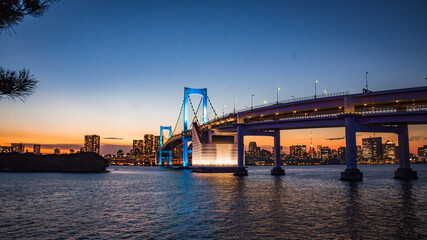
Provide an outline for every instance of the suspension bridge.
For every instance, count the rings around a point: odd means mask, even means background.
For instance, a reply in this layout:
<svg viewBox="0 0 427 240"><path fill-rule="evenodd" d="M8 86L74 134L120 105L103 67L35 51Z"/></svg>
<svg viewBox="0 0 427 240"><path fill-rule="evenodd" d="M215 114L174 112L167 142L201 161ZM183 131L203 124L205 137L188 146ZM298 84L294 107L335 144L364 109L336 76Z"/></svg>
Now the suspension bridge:
<svg viewBox="0 0 427 240"><path fill-rule="evenodd" d="M400 161L399 167L395 173L395 178L408 179L417 179L417 172L411 169L409 159L408 124L427 124L427 87L408 88L383 91L373 91L356 94L350 94L346 92L331 94L316 95L303 98L296 98L248 108L222 116L218 116L207 93L207 88L198 89L185 87L184 92L184 97L176 124L172 130L171 126L160 126L161 139L158 157L159 165L172 165L172 151L182 144L182 167L189 167L188 155L192 154L192 171L203 169L231 170L236 175L248 175L247 170L244 165L244 136L270 136L274 138L274 166L271 171L271 175L285 175L284 170L281 166L280 153L280 130L314 128L345 127L345 131L347 168L341 174L341 180L358 181L363 180L363 175L357 167L356 132L381 132L398 134L399 156ZM202 96L196 108L191 100L190 95ZM163 130L169 130L169 138L163 143ZM208 121L208 110L209 106L214 114L214 118ZM197 117L201 108L202 114L201 122ZM182 129L178 127L183 122ZM168 153L166 159L163 153Z"/></svg>

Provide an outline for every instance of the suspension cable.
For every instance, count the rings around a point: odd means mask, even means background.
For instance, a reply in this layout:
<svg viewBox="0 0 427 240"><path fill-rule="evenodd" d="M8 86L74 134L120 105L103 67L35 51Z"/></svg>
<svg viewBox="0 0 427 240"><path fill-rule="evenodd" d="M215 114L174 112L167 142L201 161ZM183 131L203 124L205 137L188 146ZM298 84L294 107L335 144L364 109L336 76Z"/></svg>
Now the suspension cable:
<svg viewBox="0 0 427 240"><path fill-rule="evenodd" d="M213 108L213 104L212 104L210 99L208 95L207 94L207 89L206 91L206 95L210 105L215 115L215 117L219 117L218 116L216 112L214 106Z"/></svg>
<svg viewBox="0 0 427 240"><path fill-rule="evenodd" d="M196 111L195 113L194 107L191 100L190 96L188 96L189 101L193 112L195 116L196 116L197 116ZM200 125L197 117L196 117L196 121L198 125Z"/></svg>
<svg viewBox="0 0 427 240"><path fill-rule="evenodd" d="M174 129L172 133L172 136L174 136L176 128L177 128L179 121L179 120L181 116L184 104L184 100L183 100L180 111L178 118L175 125Z"/></svg>
<svg viewBox="0 0 427 240"><path fill-rule="evenodd" d="M202 97L197 108L196 114L197 114L200 108L203 98ZM194 121L194 119L198 116L196 115L195 115L192 121L193 123Z"/></svg>

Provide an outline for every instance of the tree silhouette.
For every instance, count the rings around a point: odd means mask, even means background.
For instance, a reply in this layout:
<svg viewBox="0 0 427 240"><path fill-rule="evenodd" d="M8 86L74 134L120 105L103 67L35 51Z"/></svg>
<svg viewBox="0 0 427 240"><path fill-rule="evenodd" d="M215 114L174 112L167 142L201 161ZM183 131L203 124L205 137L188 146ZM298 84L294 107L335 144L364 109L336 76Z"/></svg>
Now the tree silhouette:
<svg viewBox="0 0 427 240"><path fill-rule="evenodd" d="M0 0L0 35L5 31L13 30L13 26L18 24L23 21L23 18L28 15L35 17L41 17L49 8L52 3L59 0ZM23 101L34 92L37 81L34 76L30 74L29 70L25 69L18 71L6 70L0 67L0 101L4 96L12 100L19 99Z"/></svg>
<svg viewBox="0 0 427 240"><path fill-rule="evenodd" d="M6 30L13 30L13 26L18 24L22 21L25 16L30 15L34 17L41 17L49 8L52 3L58 0L0 0L0 33Z"/></svg>
<svg viewBox="0 0 427 240"><path fill-rule="evenodd" d="M35 89L36 84L38 81L34 77L34 76L30 74L29 70L24 69L18 72L6 70L0 67L0 99L6 97L12 100L19 99L25 101L27 97L33 93Z"/></svg>

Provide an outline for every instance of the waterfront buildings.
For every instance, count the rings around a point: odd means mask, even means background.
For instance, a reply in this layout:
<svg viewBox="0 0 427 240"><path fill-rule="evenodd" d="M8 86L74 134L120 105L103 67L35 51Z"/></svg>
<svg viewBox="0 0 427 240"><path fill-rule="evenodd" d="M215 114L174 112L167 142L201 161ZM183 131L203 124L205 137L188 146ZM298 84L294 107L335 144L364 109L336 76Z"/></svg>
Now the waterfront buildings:
<svg viewBox="0 0 427 240"><path fill-rule="evenodd" d="M35 144L33 146L33 153L37 155L40 155L41 153L41 145Z"/></svg>
<svg viewBox="0 0 427 240"><path fill-rule="evenodd" d="M144 141L145 145L144 149L145 155L151 155L153 153L154 149L154 135L150 134L145 134L144 137Z"/></svg>
<svg viewBox="0 0 427 240"><path fill-rule="evenodd" d="M84 146L84 147L82 152L93 152L99 154L100 150L100 136L96 135L85 135Z"/></svg>
<svg viewBox="0 0 427 240"><path fill-rule="evenodd" d="M418 155L419 157L423 157L426 158L427 156L427 145L423 145L425 146L418 147Z"/></svg>
<svg viewBox="0 0 427 240"><path fill-rule="evenodd" d="M382 158L382 138L380 137L369 137L371 138L366 138L362 139L363 157L364 158L371 161L377 161Z"/></svg>
<svg viewBox="0 0 427 240"><path fill-rule="evenodd" d="M383 157L384 159L388 159L395 160L396 159L397 151L397 146L396 148L395 143L389 140L388 139L384 145L383 143Z"/></svg>
<svg viewBox="0 0 427 240"><path fill-rule="evenodd" d="M138 156L143 155L144 151L144 140L133 140L133 147L131 151L131 155L136 156Z"/></svg>
<svg viewBox="0 0 427 240"><path fill-rule="evenodd" d="M24 153L25 145L26 144L20 143L13 143L11 144L12 152Z"/></svg>
<svg viewBox="0 0 427 240"><path fill-rule="evenodd" d="M154 147L153 152L157 151L159 149L160 143L160 136L154 136L154 145L153 143Z"/></svg>

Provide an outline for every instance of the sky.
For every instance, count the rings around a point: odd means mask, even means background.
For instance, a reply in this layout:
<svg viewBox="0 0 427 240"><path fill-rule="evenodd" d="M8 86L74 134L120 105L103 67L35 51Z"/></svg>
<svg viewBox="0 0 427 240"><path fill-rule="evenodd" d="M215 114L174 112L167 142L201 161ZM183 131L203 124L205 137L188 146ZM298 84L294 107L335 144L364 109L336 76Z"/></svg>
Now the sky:
<svg viewBox="0 0 427 240"><path fill-rule="evenodd" d="M151 1L63 0L52 5L48 12L40 18L27 17L9 33L0 33L0 67L16 70L28 68L39 81L36 92L24 102L0 98L0 145L4 146L14 142L24 142L29 148L33 143L42 144L42 152L49 153L56 147L66 150L70 148L79 149L83 144L85 134L97 134L101 136L101 154L114 153L119 149L130 150L133 139L142 139L144 134L159 134L159 125L174 126L182 104L184 87L207 88L209 97L219 113L233 111L235 99L237 110L251 105L251 94L255 94L254 105L276 101L276 89L280 87L279 100L314 95L314 81L318 80L317 91L360 93L365 83L365 72L369 72L369 87L372 91L422 86L426 86L427 70L427 1ZM335 147L344 146L344 128L282 131L281 144L286 147L293 144L310 144L310 136L314 144ZM416 147L427 143L427 125L418 125L409 127L410 151L416 153ZM272 139L246 137L245 145L254 140L264 147L274 144ZM395 134L375 134L383 137L383 143L388 139L398 142ZM374 135L360 133L357 138L359 145L362 138Z"/></svg>

